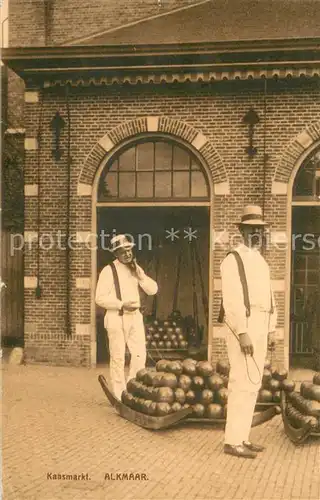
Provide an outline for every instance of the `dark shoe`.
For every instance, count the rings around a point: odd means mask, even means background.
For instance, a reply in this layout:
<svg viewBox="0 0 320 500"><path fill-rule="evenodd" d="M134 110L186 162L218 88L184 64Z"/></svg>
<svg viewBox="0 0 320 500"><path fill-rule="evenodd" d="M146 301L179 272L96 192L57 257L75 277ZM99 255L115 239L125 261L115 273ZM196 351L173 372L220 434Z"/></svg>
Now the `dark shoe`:
<svg viewBox="0 0 320 500"><path fill-rule="evenodd" d="M261 452L265 450L265 448L264 446L252 443L249 441L244 441L243 444L246 448L254 452Z"/></svg>
<svg viewBox="0 0 320 500"><path fill-rule="evenodd" d="M255 452L251 451L242 445L236 445L234 446L226 444L224 446L224 453L225 453L238 457L246 458L250 458L252 459L256 457L257 455Z"/></svg>

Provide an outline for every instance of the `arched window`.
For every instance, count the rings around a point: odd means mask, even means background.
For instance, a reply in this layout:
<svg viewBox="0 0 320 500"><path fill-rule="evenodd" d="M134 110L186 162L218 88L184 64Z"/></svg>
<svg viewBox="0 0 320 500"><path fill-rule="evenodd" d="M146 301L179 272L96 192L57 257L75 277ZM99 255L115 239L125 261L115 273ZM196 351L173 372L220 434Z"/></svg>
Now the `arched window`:
<svg viewBox="0 0 320 500"><path fill-rule="evenodd" d="M320 150L319 150L311 155L302 165L297 174L294 182L293 193L293 200L299 201L304 199L307 200L320 200Z"/></svg>
<svg viewBox="0 0 320 500"><path fill-rule="evenodd" d="M197 157L181 145L162 138L152 138L138 142L123 149L109 160L102 172L98 189L98 202L136 200L134 201L188 200L209 201L209 186L201 165Z"/></svg>

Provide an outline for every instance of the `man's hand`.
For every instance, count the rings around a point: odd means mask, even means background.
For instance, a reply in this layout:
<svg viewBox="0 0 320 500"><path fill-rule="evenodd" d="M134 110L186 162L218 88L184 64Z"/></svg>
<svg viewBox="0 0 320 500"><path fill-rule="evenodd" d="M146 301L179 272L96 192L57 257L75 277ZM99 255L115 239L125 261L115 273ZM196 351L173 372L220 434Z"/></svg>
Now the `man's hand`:
<svg viewBox="0 0 320 500"><path fill-rule="evenodd" d="M239 339L241 350L244 354L247 354L253 356L254 351L252 343L250 338L248 334L246 333L240 333L239 335Z"/></svg>
<svg viewBox="0 0 320 500"><path fill-rule="evenodd" d="M137 264L136 259L133 259L132 264L132 268L135 275L139 281L143 279L145 275L145 274L142 268Z"/></svg>
<svg viewBox="0 0 320 500"><path fill-rule="evenodd" d="M123 310L129 311L133 311L139 308L139 304L135 301L125 301L127 302L123 302L123 307L122 305Z"/></svg>

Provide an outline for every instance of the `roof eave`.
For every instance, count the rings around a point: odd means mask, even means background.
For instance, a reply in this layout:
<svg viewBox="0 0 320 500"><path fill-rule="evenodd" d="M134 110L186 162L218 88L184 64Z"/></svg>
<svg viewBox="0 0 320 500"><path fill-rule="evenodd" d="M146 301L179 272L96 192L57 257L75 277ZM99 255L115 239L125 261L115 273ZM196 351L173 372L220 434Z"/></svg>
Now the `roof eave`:
<svg viewBox="0 0 320 500"><path fill-rule="evenodd" d="M29 47L14 47L4 48L2 52L4 57L8 58L33 57L45 58L58 57L67 58L73 56L80 57L84 54L88 55L92 55L98 52L106 56L127 55L173 54L198 53L233 52L250 52L260 50L267 51L292 50L314 50L320 48L320 37L312 37L308 38L263 39L257 40L239 40L207 42L197 42L170 44L146 44L92 45L49 46Z"/></svg>
<svg viewBox="0 0 320 500"><path fill-rule="evenodd" d="M24 79L42 78L41 74L73 74L81 72L88 74L93 72L102 71L116 73L126 72L167 71L173 70L188 71L211 70L224 71L232 68L259 68L267 65L275 68L280 67L293 66L307 67L320 65L320 37L315 38L272 40L216 42L179 44L143 45L76 46L54 47L19 47L3 49L2 56L2 61Z"/></svg>

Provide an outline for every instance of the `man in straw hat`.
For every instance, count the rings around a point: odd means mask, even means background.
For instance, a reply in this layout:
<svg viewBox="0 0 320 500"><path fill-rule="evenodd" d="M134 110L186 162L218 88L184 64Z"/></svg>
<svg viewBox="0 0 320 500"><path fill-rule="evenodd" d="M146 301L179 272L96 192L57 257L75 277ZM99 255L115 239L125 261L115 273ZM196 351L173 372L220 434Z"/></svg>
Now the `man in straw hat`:
<svg viewBox="0 0 320 500"><path fill-rule="evenodd" d="M145 334L143 319L140 309L139 285L147 295L153 295L157 293L158 289L157 283L145 274L142 268L137 264L132 251L134 244L127 239L125 235L117 235L112 238L110 250L116 258L111 264L104 267L99 276L96 291L96 303L106 310L104 325L108 334L110 357L110 376L115 396L120 400L122 392L126 389L126 383L124 371L125 361L125 348L127 344L131 356L129 379L134 378L138 370L145 368L146 357Z"/></svg>
<svg viewBox="0 0 320 500"><path fill-rule="evenodd" d="M225 322L228 328L227 335L227 346L230 365L228 407L224 451L229 454L246 458L255 458L258 452L263 451L264 447L250 442L249 437L257 397L261 384L268 345L275 330L277 320L277 316L271 283L269 266L260 252L264 239L264 234L267 223L263 220L261 207L256 206L245 206L241 221L237 225L244 241L226 256L221 265L222 291L223 306L225 314Z"/></svg>

